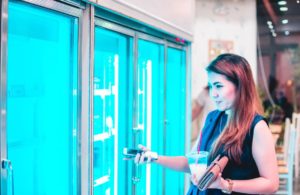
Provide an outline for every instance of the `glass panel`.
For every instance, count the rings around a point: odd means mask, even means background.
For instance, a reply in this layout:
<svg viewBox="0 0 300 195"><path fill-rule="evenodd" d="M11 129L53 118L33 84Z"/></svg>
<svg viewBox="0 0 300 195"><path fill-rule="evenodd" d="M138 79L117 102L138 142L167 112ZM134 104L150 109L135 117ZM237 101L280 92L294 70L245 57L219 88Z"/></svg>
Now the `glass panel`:
<svg viewBox="0 0 300 195"><path fill-rule="evenodd" d="M39 8L10 2L9 4L8 37L7 98L7 131L8 157L12 162L14 170L14 195L39 195L43 194L56 195L77 194L77 84L78 80L77 75L77 52L78 28L77 19Z"/></svg>
<svg viewBox="0 0 300 195"><path fill-rule="evenodd" d="M132 39L124 35L96 27L95 32L94 84L94 167L94 194L123 194L127 192L128 184L123 181L128 181L127 162L123 160L122 153L123 148L128 145L131 138L128 134L130 129L132 129L132 111L132 87L128 84L133 82L130 78L132 66Z"/></svg>
<svg viewBox="0 0 300 195"><path fill-rule="evenodd" d="M140 40L138 42L138 72L137 77L138 87L137 92L138 100L137 104L138 128L143 134L142 139L137 141L137 142L147 146L161 154L163 153L163 128L164 106L163 107L164 99L164 47L165 46L148 41ZM162 194L162 168L155 164L150 165L142 166L141 180L137 185L136 194Z"/></svg>
<svg viewBox="0 0 300 195"><path fill-rule="evenodd" d="M186 87L185 83L186 79L185 74L186 67L185 69L186 62L185 51L172 48L168 48L167 53L167 71L166 75L167 79L166 104L166 118L167 122L166 129L166 155L183 155L185 152L185 101L186 93L185 95ZM166 170L166 176L165 180L166 184L166 190L165 194L184 194L184 174L169 170Z"/></svg>

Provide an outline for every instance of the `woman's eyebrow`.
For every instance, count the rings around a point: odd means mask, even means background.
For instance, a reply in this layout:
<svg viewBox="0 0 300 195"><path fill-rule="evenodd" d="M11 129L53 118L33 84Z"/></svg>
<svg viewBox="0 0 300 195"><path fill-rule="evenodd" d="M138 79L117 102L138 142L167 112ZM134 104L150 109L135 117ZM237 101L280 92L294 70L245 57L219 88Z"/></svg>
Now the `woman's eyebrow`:
<svg viewBox="0 0 300 195"><path fill-rule="evenodd" d="M221 82L217 81L218 82L214 82L213 85L221 84Z"/></svg>

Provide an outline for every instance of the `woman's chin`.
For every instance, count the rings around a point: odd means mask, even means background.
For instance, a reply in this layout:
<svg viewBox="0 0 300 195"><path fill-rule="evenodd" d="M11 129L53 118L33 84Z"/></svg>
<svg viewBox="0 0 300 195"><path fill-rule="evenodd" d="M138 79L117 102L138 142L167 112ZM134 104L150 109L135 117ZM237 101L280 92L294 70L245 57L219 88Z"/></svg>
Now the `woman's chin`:
<svg viewBox="0 0 300 195"><path fill-rule="evenodd" d="M227 106L216 106L216 109L220 111L226 111L231 109L231 107Z"/></svg>
<svg viewBox="0 0 300 195"><path fill-rule="evenodd" d="M225 111L226 109L223 107L217 107L217 110L221 111Z"/></svg>

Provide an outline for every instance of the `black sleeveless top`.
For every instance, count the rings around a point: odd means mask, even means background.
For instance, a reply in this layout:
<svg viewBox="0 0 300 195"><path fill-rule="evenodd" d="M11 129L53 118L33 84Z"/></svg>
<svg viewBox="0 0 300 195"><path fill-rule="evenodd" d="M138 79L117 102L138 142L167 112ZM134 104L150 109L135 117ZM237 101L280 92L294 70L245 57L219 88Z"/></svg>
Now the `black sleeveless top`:
<svg viewBox="0 0 300 195"><path fill-rule="evenodd" d="M239 180L246 180L255 178L260 177L259 172L252 154L252 146L254 130L255 125L260 121L264 120L267 122L265 118L260 115L256 114L249 130L245 138L242 150L243 151L241 157L241 163L239 164L233 161L234 160L229 160L229 161L222 173L222 177L226 179ZM210 151L213 143L223 130L227 120L227 116L224 112L214 111L209 114L207 118L206 123L210 120L213 120L214 123L210 123L213 127L209 128L204 126L203 130L207 129L207 130L211 129L211 131L207 137L207 141L205 145L206 146L202 146L202 150ZM205 191L201 192L195 185L192 185L189 190L187 194L190 195L220 195L225 194L220 191L222 190L214 189L209 189ZM233 195L240 195L244 193L242 193L232 192ZM214 158L208 160L210 164ZM215 116L215 122L214 120Z"/></svg>

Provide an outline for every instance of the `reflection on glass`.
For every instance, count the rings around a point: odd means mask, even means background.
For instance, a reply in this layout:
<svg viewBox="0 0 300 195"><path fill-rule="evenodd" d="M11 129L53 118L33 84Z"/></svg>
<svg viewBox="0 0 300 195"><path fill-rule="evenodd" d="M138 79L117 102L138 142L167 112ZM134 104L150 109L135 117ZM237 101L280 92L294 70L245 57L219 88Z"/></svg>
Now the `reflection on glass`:
<svg viewBox="0 0 300 195"><path fill-rule="evenodd" d="M77 19L61 14L30 6L9 2L8 37L7 95L7 131L8 157L12 162L14 170L14 177L15 195L39 195L43 194L56 195L77 194L77 102L77 52L78 28Z"/></svg>

